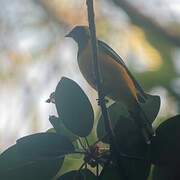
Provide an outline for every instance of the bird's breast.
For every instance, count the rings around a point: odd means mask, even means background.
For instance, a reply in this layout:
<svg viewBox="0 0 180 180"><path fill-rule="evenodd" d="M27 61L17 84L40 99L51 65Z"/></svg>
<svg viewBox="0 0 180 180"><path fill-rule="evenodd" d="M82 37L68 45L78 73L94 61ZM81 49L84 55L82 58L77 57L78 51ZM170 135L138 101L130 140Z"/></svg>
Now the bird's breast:
<svg viewBox="0 0 180 180"><path fill-rule="evenodd" d="M91 47L88 45L86 48L85 47L81 53L80 52L77 58L78 62L79 68L82 74L88 83L95 89L96 89L95 80L95 76L94 71L92 58Z"/></svg>
<svg viewBox="0 0 180 180"><path fill-rule="evenodd" d="M103 88L106 95L110 97L114 100L122 101L126 103L127 104L132 104L132 100L134 102L135 99L137 99L136 89L133 82L129 76L127 72L123 66L117 62L110 56L106 54L103 52L99 51L98 55L98 59L100 68L101 75L103 82ZM80 70L84 77L91 86L95 89L96 89L95 78L93 70L93 66L92 55L91 46L87 45L85 49L80 53L79 54L78 59L78 63Z"/></svg>

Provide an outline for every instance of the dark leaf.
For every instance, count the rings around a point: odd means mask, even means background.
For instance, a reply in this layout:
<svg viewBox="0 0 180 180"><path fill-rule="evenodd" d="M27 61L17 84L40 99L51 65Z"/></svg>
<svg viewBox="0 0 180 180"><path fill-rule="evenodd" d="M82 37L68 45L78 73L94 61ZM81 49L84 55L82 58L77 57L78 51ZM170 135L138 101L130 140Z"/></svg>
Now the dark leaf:
<svg viewBox="0 0 180 180"><path fill-rule="evenodd" d="M98 180L96 176L89 170L88 169L84 169L80 171L76 171L76 170L68 172L63 175L59 178L56 180Z"/></svg>
<svg viewBox="0 0 180 180"><path fill-rule="evenodd" d="M107 180L111 179L116 180L127 180L125 179L132 180L130 179L139 180L147 180L147 178L149 174L150 168L150 163L147 167L147 163L146 165L145 162L133 159L124 158L120 158L122 159L119 162L121 161L121 167L118 168L119 165L116 166L112 164L109 165L104 167L100 174L101 180ZM145 164L145 168L144 166Z"/></svg>
<svg viewBox="0 0 180 180"><path fill-rule="evenodd" d="M157 128L155 137L153 137L152 142L150 148L150 157L153 163L157 165L165 165L169 164L180 163L180 140L179 142L180 136L180 114L169 119L164 122Z"/></svg>
<svg viewBox="0 0 180 180"><path fill-rule="evenodd" d="M150 122L153 122L157 116L158 113L160 108L160 97L158 96L147 94L146 93L147 97L147 101L146 99L145 103L140 103L140 105L142 109L146 115L146 116Z"/></svg>
<svg viewBox="0 0 180 180"><path fill-rule="evenodd" d="M117 122L120 118L120 116L123 116L128 117L129 115L129 114L126 108L120 103L117 102L113 104L109 107L108 106L108 110L112 126L112 127L116 127L115 126ZM98 121L97 131L97 135L99 139L102 139L106 134L104 123L104 121L102 115L101 115ZM101 141L105 142L108 142L107 138L105 138ZM124 126L123 128L125 128Z"/></svg>
<svg viewBox="0 0 180 180"><path fill-rule="evenodd" d="M114 131L116 136L116 140L118 145L123 153L126 153L132 155L144 156L147 151L147 145L146 145L142 136L134 121L129 116L129 114L126 109L122 104L118 103L115 103L108 108L108 109L110 117L111 123L112 121L112 126L114 127ZM103 116L101 116L98 123L97 132L98 138L101 139L105 134L104 123L102 117ZM109 143L108 139L104 137L103 142Z"/></svg>
<svg viewBox="0 0 180 180"><path fill-rule="evenodd" d="M74 150L74 148L71 142L65 137L59 134L55 133L38 133L36 134L30 135L17 140L17 147L19 154L20 152L22 157L23 156L32 161L33 160L40 160L45 158L49 158L61 156L63 157L66 154L72 153Z"/></svg>
<svg viewBox="0 0 180 180"><path fill-rule="evenodd" d="M122 164L130 179L146 180L149 174L151 164L147 161L148 157L148 149L147 145L144 141L144 140L139 130L135 125L133 120L128 118L122 117L120 117L120 119L117 123L114 130L116 139L117 148L119 149L120 153L122 153L128 157L126 157L122 158Z"/></svg>
<svg viewBox="0 0 180 180"><path fill-rule="evenodd" d="M107 165L109 166L105 166L101 172L100 176L100 180L123 180L125 179L119 177L123 176L120 174L124 172L119 171L118 168L113 165Z"/></svg>
<svg viewBox="0 0 180 180"><path fill-rule="evenodd" d="M180 175L179 166L156 166L153 168L152 177L153 177L152 180L180 180Z"/></svg>
<svg viewBox="0 0 180 180"><path fill-rule="evenodd" d="M121 116L120 114L119 118L114 116L116 121L116 124L114 128L115 138L115 142L118 149L120 153L127 157L121 158L121 162L124 168L130 179L146 180L149 174L151 164L147 161L148 157L148 148L146 143L145 143L143 138L139 130L135 124L133 120L126 116Z"/></svg>
<svg viewBox="0 0 180 180"><path fill-rule="evenodd" d="M160 97L158 96L154 96L147 94L147 99L144 103L140 103L140 105L142 109L146 115L147 119L152 122L154 121L159 111L160 107ZM126 107L121 103L119 102L117 102L113 104L108 108L108 110L110 117L111 122L113 127L115 127L116 123L121 119L120 116L123 117L131 119L131 117ZM97 131L98 138L100 139L106 135L105 130L104 123L102 115L101 115L98 122ZM129 127L125 126L122 123L122 128L125 129ZM106 138L102 141L104 142L108 142ZM142 117L144 117L143 115Z"/></svg>
<svg viewBox="0 0 180 180"><path fill-rule="evenodd" d="M93 126L94 120L94 113L90 102L88 98L78 84L71 80L67 78L63 77L59 83L58 84L55 91L55 102L57 110L59 117L61 117L63 122L67 128L75 134L79 136L84 137L88 135L91 131Z"/></svg>
<svg viewBox="0 0 180 180"><path fill-rule="evenodd" d="M16 166L17 162L18 164L17 153L17 147L18 146L14 145L12 146L3 152L0 156L0 174L10 168Z"/></svg>
<svg viewBox="0 0 180 180"><path fill-rule="evenodd" d="M61 134L65 136L71 141L74 141L79 137L77 136L67 129L64 125L61 119L62 118L59 118L55 116L50 116L49 119L50 122L56 131L56 132Z"/></svg>
<svg viewBox="0 0 180 180"><path fill-rule="evenodd" d="M123 153L134 156L146 157L148 148L146 142L145 144L144 139L141 134L141 133L133 120L129 118L120 116L118 120L114 129L114 131L116 139L117 146Z"/></svg>
<svg viewBox="0 0 180 180"><path fill-rule="evenodd" d="M150 171L151 163L145 160L139 160L131 158L123 158L122 160L122 164L124 168L124 170L128 175L129 179L142 180L147 180L148 176Z"/></svg>
<svg viewBox="0 0 180 180"><path fill-rule="evenodd" d="M0 178L4 180L12 180L10 179L17 180L38 180L42 179L44 180L48 180L55 176L61 166L63 162L64 158L53 158L41 160L33 161L27 161L27 158L24 158L17 150L17 145L15 145L4 151L0 156Z"/></svg>
<svg viewBox="0 0 180 180"><path fill-rule="evenodd" d="M71 155L67 155L64 160L63 167L62 165L61 169L58 174L60 175L56 177L60 177L59 176L73 170L78 170L80 166L84 163L84 155L82 154L69 154Z"/></svg>

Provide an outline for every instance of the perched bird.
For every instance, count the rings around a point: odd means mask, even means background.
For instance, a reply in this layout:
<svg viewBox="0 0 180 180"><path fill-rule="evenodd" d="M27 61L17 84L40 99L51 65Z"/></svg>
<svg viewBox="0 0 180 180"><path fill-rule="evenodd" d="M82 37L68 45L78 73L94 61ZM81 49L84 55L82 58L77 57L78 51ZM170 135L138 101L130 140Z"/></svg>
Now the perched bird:
<svg viewBox="0 0 180 180"><path fill-rule="evenodd" d="M115 101L119 101L124 103L131 115L135 120L143 135L147 143L150 143L150 139L154 133L153 129L150 122L146 118L144 112L144 118L141 117L142 111L139 102L144 102L146 98L146 94L143 90L139 84L134 78L128 69L120 56L110 47L105 43L103 41L97 40L98 54L98 58L102 80L102 85L105 95L111 98ZM94 76L92 56L92 49L91 45L90 32L88 26L75 26L65 37L70 37L74 39L78 45L78 53L77 57L78 63L80 70L84 77L87 81L93 88L97 90L96 82L96 78Z"/></svg>

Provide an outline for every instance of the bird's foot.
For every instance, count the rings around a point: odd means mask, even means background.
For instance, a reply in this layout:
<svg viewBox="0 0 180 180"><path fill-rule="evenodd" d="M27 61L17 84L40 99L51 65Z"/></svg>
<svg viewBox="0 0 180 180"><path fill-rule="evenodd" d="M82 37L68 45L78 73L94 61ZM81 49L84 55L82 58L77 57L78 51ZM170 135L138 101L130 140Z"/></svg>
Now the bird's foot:
<svg viewBox="0 0 180 180"><path fill-rule="evenodd" d="M106 104L109 102L108 99L107 99L103 96L104 97L100 97L96 99L99 106L103 103Z"/></svg>

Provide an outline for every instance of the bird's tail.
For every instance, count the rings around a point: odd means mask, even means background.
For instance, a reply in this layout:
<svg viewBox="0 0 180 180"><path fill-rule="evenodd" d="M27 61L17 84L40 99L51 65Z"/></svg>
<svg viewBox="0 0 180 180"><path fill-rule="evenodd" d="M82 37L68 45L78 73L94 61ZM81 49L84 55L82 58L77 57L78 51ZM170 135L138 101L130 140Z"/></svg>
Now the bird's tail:
<svg viewBox="0 0 180 180"><path fill-rule="evenodd" d="M139 129L140 129L143 136L147 144L150 144L151 143L151 139L154 135L155 137L155 132L152 126L152 124L147 117L145 113L137 101L136 100L136 104L133 109L133 110L130 111L130 113L132 117L135 121Z"/></svg>

